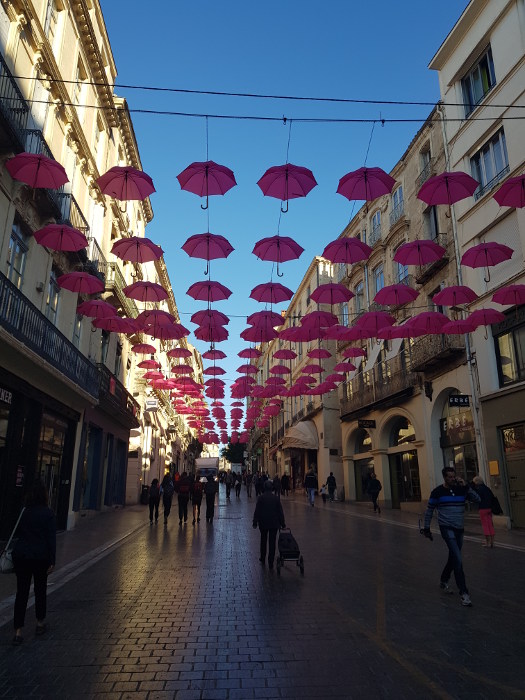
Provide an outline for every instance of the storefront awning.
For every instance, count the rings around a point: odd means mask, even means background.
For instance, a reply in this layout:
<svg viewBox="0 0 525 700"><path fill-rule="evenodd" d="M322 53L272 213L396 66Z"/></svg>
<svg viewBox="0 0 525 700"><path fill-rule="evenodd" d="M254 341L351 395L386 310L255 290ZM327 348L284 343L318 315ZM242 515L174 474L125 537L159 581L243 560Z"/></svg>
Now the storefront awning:
<svg viewBox="0 0 525 700"><path fill-rule="evenodd" d="M301 421L290 428L286 433L283 440L282 449L292 448L301 449L307 449L318 450L319 444L317 430L313 421Z"/></svg>

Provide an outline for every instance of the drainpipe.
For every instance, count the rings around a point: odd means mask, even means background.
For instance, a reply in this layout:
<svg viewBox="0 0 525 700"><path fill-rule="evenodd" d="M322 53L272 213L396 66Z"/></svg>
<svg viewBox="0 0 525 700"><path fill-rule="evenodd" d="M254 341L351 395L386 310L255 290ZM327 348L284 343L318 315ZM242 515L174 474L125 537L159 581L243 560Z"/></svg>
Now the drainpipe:
<svg viewBox="0 0 525 700"><path fill-rule="evenodd" d="M480 408L480 404L478 386L478 379L476 365L476 360L473 355L469 335L467 332L464 336L467 359L467 365L472 398L473 417L476 449L478 457L478 468L481 475L485 482L488 483L488 464L483 436L484 434L482 414ZM459 286L463 284L460 253L457 228L457 222L453 203L450 208L454 247L458 281ZM447 138L445 116L445 109L443 103L438 103L436 109L440 117L441 123L444 147L446 163L446 170L450 168L448 141ZM465 318L465 314L462 310L462 318Z"/></svg>

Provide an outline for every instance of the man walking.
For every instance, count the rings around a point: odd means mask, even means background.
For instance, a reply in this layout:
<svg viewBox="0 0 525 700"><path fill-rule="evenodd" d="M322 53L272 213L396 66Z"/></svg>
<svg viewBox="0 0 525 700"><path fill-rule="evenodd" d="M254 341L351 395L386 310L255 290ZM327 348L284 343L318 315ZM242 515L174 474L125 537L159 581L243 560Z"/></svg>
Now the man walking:
<svg viewBox="0 0 525 700"><path fill-rule="evenodd" d="M448 559L440 578L440 588L445 593L454 593L448 584L452 571L459 590L461 605L470 607L472 604L466 584L463 568L461 551L463 542L465 504L466 500L479 503L480 497L463 479L456 476L455 468L445 467L442 471L444 483L436 488L431 492L424 518L424 528L422 532L426 538L432 539L430 526L434 510L438 508L438 523L442 537L447 545L449 552Z"/></svg>
<svg viewBox="0 0 525 700"><path fill-rule="evenodd" d="M328 489L329 501L333 502L334 500L335 493L336 487L336 480L333 474L333 472L330 472L330 474L328 478L326 483Z"/></svg>
<svg viewBox="0 0 525 700"><path fill-rule="evenodd" d="M318 481L312 466L305 477L304 486L307 492L308 497L308 501L312 507L314 506L315 494L316 490L318 490Z"/></svg>
<svg viewBox="0 0 525 700"><path fill-rule="evenodd" d="M273 483L268 479L264 484L264 493L258 497L253 518L253 528L259 527L260 533L260 561L264 566L268 546L268 563L269 569L273 569L275 554L277 532L279 528L285 528L285 522L284 515L280 499L273 492Z"/></svg>

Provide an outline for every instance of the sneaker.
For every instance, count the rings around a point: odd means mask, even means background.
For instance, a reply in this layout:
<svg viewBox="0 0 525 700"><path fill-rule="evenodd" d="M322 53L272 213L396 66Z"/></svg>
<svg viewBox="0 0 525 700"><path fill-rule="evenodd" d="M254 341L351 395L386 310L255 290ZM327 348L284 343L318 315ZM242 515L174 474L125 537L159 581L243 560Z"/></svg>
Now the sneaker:
<svg viewBox="0 0 525 700"><path fill-rule="evenodd" d="M461 594L461 605L463 606L470 607L472 606L472 602L468 593L465 593Z"/></svg>
<svg viewBox="0 0 525 700"><path fill-rule="evenodd" d="M449 586L448 582L440 582L440 588L443 593L448 594L452 594L454 593L453 589Z"/></svg>

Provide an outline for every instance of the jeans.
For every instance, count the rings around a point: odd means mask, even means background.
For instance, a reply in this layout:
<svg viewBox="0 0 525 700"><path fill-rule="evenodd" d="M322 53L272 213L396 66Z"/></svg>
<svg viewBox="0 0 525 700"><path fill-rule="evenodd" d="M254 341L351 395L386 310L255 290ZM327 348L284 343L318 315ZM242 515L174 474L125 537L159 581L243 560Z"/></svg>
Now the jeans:
<svg viewBox="0 0 525 700"><path fill-rule="evenodd" d="M265 561L267 549L267 540L268 542L268 563L271 568L274 562L276 546L277 529L268 529L260 527L260 558L263 563Z"/></svg>
<svg viewBox="0 0 525 700"><path fill-rule="evenodd" d="M178 503L179 521L182 522L182 520L187 521L188 511L189 494L178 494Z"/></svg>
<svg viewBox="0 0 525 700"><path fill-rule="evenodd" d="M172 496L168 496L164 495L163 497L164 517L164 521L167 522L167 520L170 514L172 503Z"/></svg>
<svg viewBox="0 0 525 700"><path fill-rule="evenodd" d="M314 505L315 495L315 488L307 488L308 500L308 501L312 506Z"/></svg>
<svg viewBox="0 0 525 700"><path fill-rule="evenodd" d="M159 506L160 498L154 499L150 498L149 503L149 518L151 523L153 520L153 515L155 511L155 521L158 521L159 513Z"/></svg>
<svg viewBox="0 0 525 700"><path fill-rule="evenodd" d="M31 580L34 579L35 611L37 621L45 621L46 612L47 572L49 565L49 561L25 559L15 557L14 562L17 581L17 589L14 610L14 629L18 629L24 626L26 611L30 592Z"/></svg>
<svg viewBox="0 0 525 700"><path fill-rule="evenodd" d="M455 579L460 594L468 593L462 563L462 559L461 550L463 542L464 530L448 527L440 526L441 535L447 545L449 552L448 560L441 575L441 582L446 583L450 578L453 571Z"/></svg>

